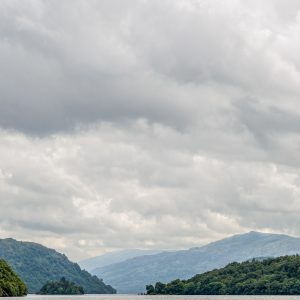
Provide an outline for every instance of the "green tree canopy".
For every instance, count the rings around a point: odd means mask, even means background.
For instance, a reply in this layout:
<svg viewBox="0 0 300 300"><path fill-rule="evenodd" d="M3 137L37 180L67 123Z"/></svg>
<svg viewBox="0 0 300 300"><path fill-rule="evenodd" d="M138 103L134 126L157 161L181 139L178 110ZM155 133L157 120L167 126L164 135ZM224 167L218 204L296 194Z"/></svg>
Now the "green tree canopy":
<svg viewBox="0 0 300 300"><path fill-rule="evenodd" d="M70 282L63 277L58 281L50 281L45 284L38 293L38 294L49 295L79 295L84 294L84 289L80 286L76 285L74 282Z"/></svg>
<svg viewBox="0 0 300 300"><path fill-rule="evenodd" d="M146 289L148 294L170 294L179 295L183 294L194 295L300 295L300 255L294 255L292 256L284 256L276 258L263 260L253 260L240 263L232 263L223 268L197 275L187 280L180 280L178 279L166 284L158 282L154 285L148 285Z"/></svg>
<svg viewBox="0 0 300 300"><path fill-rule="evenodd" d="M23 296L27 294L27 288L25 284L19 277L12 269L4 260L0 259L0 297L4 297Z"/></svg>

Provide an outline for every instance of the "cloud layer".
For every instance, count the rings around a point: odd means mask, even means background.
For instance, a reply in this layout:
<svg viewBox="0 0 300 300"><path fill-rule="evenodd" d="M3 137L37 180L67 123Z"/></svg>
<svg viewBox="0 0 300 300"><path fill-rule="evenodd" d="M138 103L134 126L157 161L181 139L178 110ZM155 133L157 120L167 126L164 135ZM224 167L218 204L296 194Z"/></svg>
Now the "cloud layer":
<svg viewBox="0 0 300 300"><path fill-rule="evenodd" d="M0 205L5 214L0 219L0 235L37 241L59 249L76 259L118 248L183 248L197 245L231 234L254 229L300 235L299 226L300 203L299 195L300 62L299 58L300 2L292 0L285 3L279 0L253 1L229 0L224 3L203 0L127 1L62 0L58 1L22 0L2 0L0 6Z"/></svg>

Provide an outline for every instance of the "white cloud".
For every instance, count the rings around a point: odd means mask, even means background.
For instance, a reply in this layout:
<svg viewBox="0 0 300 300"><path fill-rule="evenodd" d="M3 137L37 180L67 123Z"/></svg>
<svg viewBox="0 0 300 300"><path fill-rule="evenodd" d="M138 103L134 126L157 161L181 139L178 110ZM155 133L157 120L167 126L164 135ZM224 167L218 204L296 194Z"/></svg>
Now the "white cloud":
<svg viewBox="0 0 300 300"><path fill-rule="evenodd" d="M228 234L253 229L283 230L292 233L297 232L298 221L289 217L289 213L300 214L300 207L298 201L299 188L298 186L299 176L297 168L274 164L270 161L252 161L229 158L226 152L216 155L210 151L202 150L198 141L172 129L158 124L151 125L140 120L123 128L108 123L104 123L68 134L62 134L41 138L31 138L21 134L3 131L0 138L1 144L1 174L10 174L1 178L1 207L6 213L1 222L1 229L17 237L30 239L51 244L70 254L75 258L106 249L129 247L155 247L170 248L194 246ZM183 141L188 139L190 147L185 147Z"/></svg>

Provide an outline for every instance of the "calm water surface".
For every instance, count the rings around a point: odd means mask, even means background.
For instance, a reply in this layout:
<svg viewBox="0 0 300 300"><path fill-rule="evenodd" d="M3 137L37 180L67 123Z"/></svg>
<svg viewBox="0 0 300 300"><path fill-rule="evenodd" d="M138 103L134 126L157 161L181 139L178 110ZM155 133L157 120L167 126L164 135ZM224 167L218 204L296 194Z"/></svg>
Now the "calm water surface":
<svg viewBox="0 0 300 300"><path fill-rule="evenodd" d="M23 298L5 298L8 299L14 299L18 300L22 299L27 300L132 300L130 299L137 300L232 300L230 299L239 300L296 300L300 300L300 296L166 296L164 295L160 296L156 296L126 295L115 295L94 295L72 296L51 296L29 295Z"/></svg>

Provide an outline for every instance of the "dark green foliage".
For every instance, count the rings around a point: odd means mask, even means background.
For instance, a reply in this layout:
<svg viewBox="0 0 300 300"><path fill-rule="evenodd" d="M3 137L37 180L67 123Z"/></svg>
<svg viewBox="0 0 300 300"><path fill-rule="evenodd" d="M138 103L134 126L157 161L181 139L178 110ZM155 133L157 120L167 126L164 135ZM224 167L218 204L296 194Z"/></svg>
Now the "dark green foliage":
<svg viewBox="0 0 300 300"><path fill-rule="evenodd" d="M23 296L27 294L27 288L25 284L6 262L4 260L0 259L0 297L4 297L5 296L10 297L19 296Z"/></svg>
<svg viewBox="0 0 300 300"><path fill-rule="evenodd" d="M70 282L63 277L58 281L50 281L45 284L38 293L38 294L47 295L80 295L84 294L84 291L82 287L77 285L73 282Z"/></svg>
<svg viewBox="0 0 300 300"><path fill-rule="evenodd" d="M61 254L56 251L35 243L25 242L21 242L11 239L0 239L0 257L4 259L8 262L24 281L29 289L29 293L37 293L45 283L49 281L56 281L63 277L67 278L76 284L83 287L86 293L93 294L100 294L115 293L116 291L110 286L104 284L102 280L97 277L92 275L86 271L80 269L79 265L70 261L65 255Z"/></svg>
<svg viewBox="0 0 300 300"><path fill-rule="evenodd" d="M184 294L191 295L300 295L300 255L283 256L282 257L263 260L254 260L241 263L232 263L221 269L216 269L212 271L197 275L188 280L175 280L167 284L157 282L154 286L150 285L146 286L147 294L167 294L180 295Z"/></svg>

